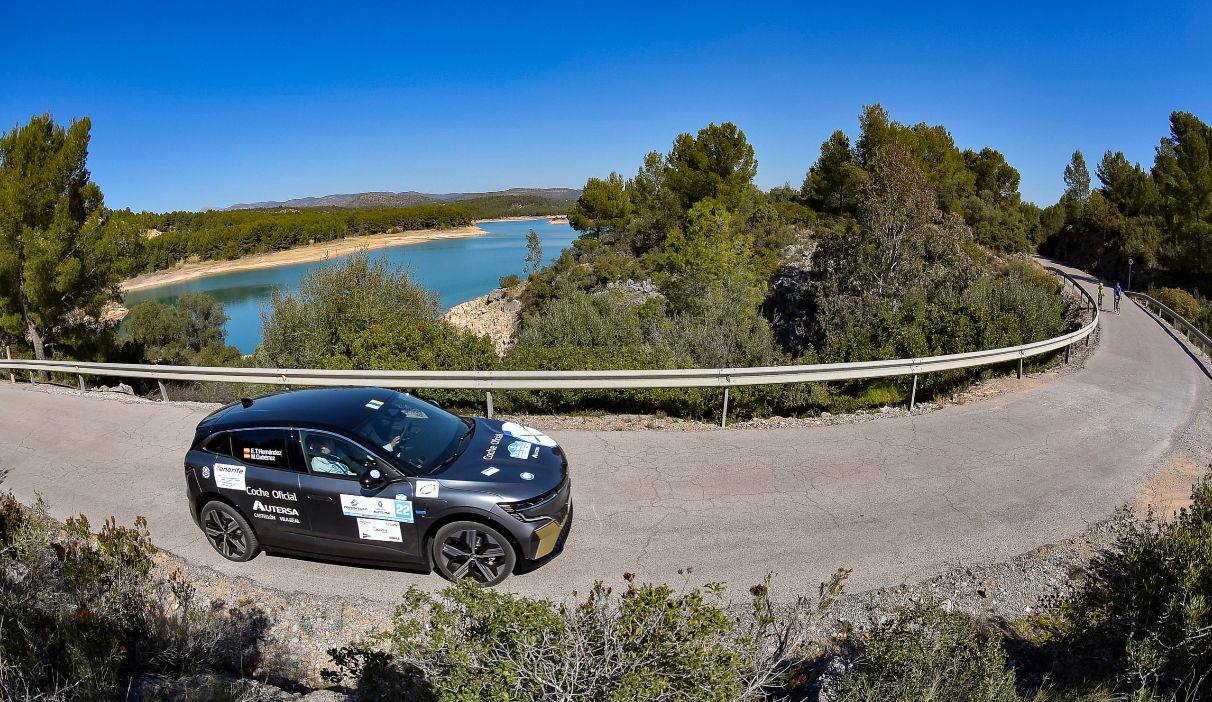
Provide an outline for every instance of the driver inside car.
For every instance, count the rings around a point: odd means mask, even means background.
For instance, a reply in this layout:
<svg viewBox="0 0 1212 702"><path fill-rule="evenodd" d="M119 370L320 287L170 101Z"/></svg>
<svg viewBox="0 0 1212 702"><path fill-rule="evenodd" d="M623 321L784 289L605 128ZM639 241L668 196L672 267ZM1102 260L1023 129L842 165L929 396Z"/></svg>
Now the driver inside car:
<svg viewBox="0 0 1212 702"><path fill-rule="evenodd" d="M322 434L312 435L308 448L311 468L313 472L342 475L356 475L355 471L351 470L347 463L333 453L334 442L332 438Z"/></svg>
<svg viewBox="0 0 1212 702"><path fill-rule="evenodd" d="M379 445L390 454L396 455L400 445L407 433L404 426L405 418L399 407L393 404L389 404L383 408L382 413L367 428L367 437Z"/></svg>

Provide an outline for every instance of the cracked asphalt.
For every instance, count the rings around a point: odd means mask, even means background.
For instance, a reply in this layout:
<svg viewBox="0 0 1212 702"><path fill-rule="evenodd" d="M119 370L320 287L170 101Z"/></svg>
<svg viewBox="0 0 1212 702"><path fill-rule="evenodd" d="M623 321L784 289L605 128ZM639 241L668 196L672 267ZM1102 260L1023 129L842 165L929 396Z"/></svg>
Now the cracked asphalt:
<svg viewBox="0 0 1212 702"><path fill-rule="evenodd" d="M574 482L575 524L564 554L537 571L509 579L504 587L525 594L560 597L589 588L596 579L621 584L624 571L669 584L724 582L736 596L774 570L776 594L810 593L839 566L854 569L848 587L853 591L919 581L959 566L987 565L1076 534L1132 499L1209 398L1212 387L1207 360L1194 357L1145 311L1126 301L1120 316L1104 311L1100 345L1081 370L1019 391L919 415L821 427L683 432L551 431L568 452ZM445 584L438 576L343 565L263 554L247 564L228 563L212 551L188 516L181 463L194 426L214 406L188 403L155 403L0 382L0 487L26 502L40 493L59 518L83 512L96 524L112 514L127 524L138 514L147 518L155 543L189 561L275 589L396 601L408 585L437 590Z"/></svg>

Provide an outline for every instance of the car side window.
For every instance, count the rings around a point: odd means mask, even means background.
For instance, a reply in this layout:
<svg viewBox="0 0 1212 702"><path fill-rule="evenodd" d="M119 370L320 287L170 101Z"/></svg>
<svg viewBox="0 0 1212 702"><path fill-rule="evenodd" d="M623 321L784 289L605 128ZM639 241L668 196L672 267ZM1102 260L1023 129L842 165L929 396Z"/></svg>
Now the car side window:
<svg viewBox="0 0 1212 702"><path fill-rule="evenodd" d="M231 451L233 456L249 464L281 469L290 469L287 451L287 431L280 429L257 429L231 432Z"/></svg>
<svg viewBox="0 0 1212 702"><path fill-rule="evenodd" d="M357 479L368 469L377 465L377 459L367 450L348 440L328 433L300 430L306 464L310 473L330 477Z"/></svg>
<svg viewBox="0 0 1212 702"><path fill-rule="evenodd" d="M227 432L220 432L209 437L204 443L202 447L204 451L214 454L225 456L232 456L230 436Z"/></svg>

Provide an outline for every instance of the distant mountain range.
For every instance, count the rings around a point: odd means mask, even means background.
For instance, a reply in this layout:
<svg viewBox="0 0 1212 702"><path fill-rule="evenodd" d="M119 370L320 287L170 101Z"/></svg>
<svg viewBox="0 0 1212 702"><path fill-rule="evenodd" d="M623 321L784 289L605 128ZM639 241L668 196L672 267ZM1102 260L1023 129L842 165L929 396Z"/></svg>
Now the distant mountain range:
<svg viewBox="0 0 1212 702"><path fill-rule="evenodd" d="M434 194L411 191L401 192L370 192L350 194L338 194L292 199L284 201L270 201L235 204L225 209L232 210L259 209L285 207L339 207L362 208L403 207L454 202L476 198L508 196L535 196L562 202L575 202L581 193L581 189L559 188L512 188L504 191L473 193L456 193Z"/></svg>

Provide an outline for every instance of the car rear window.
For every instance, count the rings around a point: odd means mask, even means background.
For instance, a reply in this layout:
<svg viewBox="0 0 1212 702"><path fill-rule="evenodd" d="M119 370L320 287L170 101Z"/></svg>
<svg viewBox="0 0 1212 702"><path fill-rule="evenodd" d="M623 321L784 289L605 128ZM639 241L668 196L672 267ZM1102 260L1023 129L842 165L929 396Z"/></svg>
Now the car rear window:
<svg viewBox="0 0 1212 702"><path fill-rule="evenodd" d="M202 446L203 450L217 455L232 456L230 436L227 432L221 432L213 435L206 440Z"/></svg>
<svg viewBox="0 0 1212 702"><path fill-rule="evenodd" d="M287 451L287 431L278 429L258 429L231 432L231 455L245 463L283 469L290 469Z"/></svg>

